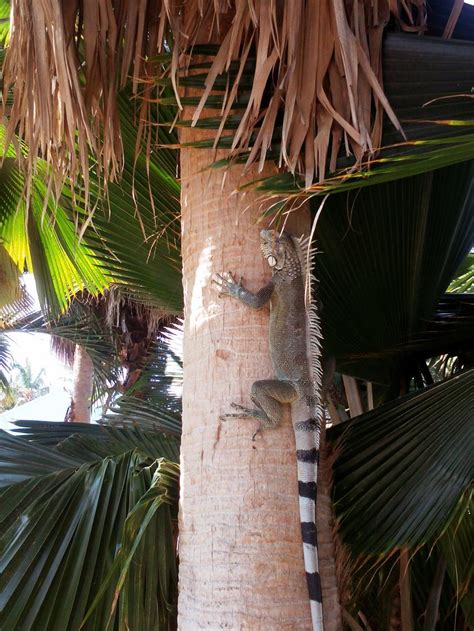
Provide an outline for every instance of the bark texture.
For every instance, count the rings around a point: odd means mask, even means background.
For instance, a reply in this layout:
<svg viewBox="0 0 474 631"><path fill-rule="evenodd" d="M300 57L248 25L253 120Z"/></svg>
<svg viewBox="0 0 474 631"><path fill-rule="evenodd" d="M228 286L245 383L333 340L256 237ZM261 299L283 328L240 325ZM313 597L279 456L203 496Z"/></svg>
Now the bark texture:
<svg viewBox="0 0 474 631"><path fill-rule="evenodd" d="M73 392L69 420L73 422L78 422L89 423L91 415L91 402L94 370L91 358L87 352L83 347L76 345L74 354L73 375Z"/></svg>
<svg viewBox="0 0 474 631"><path fill-rule="evenodd" d="M242 167L236 166L227 171L202 171L212 160L212 152L183 149L181 155L182 179L182 234L185 310L184 372L180 544L179 625L181 629L213 628L246 629L311 629L310 610L304 570L297 497L296 463L293 431L289 418L278 430L265 432L252 442L251 438L257 426L256 421L243 419L221 422L219 415L230 410L231 401L248 404L252 381L273 376L268 349L268 312L251 312L231 299L220 299L210 284L213 273L230 270L243 277L249 290L257 290L270 277L270 269L265 264L260 250L259 227L254 224L259 210L256 194L231 195L243 178ZM254 172L244 176L250 180L258 175Z"/></svg>

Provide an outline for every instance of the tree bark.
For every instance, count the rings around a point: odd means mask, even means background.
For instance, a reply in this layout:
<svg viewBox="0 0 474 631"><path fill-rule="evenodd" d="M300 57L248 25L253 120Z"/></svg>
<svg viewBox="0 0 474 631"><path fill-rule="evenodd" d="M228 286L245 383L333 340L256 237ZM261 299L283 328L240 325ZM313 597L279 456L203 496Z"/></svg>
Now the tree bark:
<svg viewBox="0 0 474 631"><path fill-rule="evenodd" d="M94 370L91 358L84 348L76 344L74 356L73 373L73 392L69 417L70 422L78 422L89 423L91 419L91 404L93 381Z"/></svg>
<svg viewBox="0 0 474 631"><path fill-rule="evenodd" d="M236 165L227 171L202 171L213 159L212 151L181 149L182 190L182 241L185 311L182 462L180 522L179 625L181 629L214 628L311 629L310 610L304 570L297 497L296 463L293 430L289 419L277 430L264 432L252 443L252 436L257 426L255 421L241 419L223 422L218 417L229 410L231 402L248 403L252 381L272 376L268 347L268 311L252 312L231 299L220 299L211 284L212 274L229 270L243 276L248 289L256 290L268 280L271 271L265 264L260 250L259 229L255 224L259 208L257 194L231 195L243 180L257 177L255 170L244 176L242 167Z"/></svg>

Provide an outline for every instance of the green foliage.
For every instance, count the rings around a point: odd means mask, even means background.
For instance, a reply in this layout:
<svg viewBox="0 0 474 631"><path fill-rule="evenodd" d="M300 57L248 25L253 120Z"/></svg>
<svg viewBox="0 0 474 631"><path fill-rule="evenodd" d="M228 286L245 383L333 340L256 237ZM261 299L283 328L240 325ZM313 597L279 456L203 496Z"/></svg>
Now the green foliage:
<svg viewBox="0 0 474 631"><path fill-rule="evenodd" d="M3 46L8 37L10 28L10 5L8 1L2 0L0 3L0 45ZM2 60L1 60L3 65L3 58Z"/></svg>
<svg viewBox="0 0 474 631"><path fill-rule="evenodd" d="M12 358L8 343L8 339L5 335L0 333L0 392L5 392L8 388L8 378L7 374L11 368Z"/></svg>
<svg viewBox="0 0 474 631"><path fill-rule="evenodd" d="M474 133L467 133L463 136L448 135L457 121L442 121L447 130L446 138L424 139L403 142L383 150L379 156L363 164L362 169L355 171L351 168L341 168L320 183L312 186L303 192L301 182L287 173L249 182L244 188L254 188L263 193L293 197L318 197L333 193L340 193L346 191L353 191L427 173L474 159ZM471 121L465 121L465 127L474 125ZM222 167L224 162L214 164L215 167Z"/></svg>
<svg viewBox="0 0 474 631"><path fill-rule="evenodd" d="M95 263L111 283L117 284L123 293L144 304L158 308L166 313L178 315L182 310L182 291L180 245L180 186L176 176L177 162L177 152L165 147L176 141L175 134L165 131L161 125L171 125L175 115L175 111L164 106L160 108L155 124L160 123L155 141L165 146L151 153L148 161L144 144L140 155L135 159L136 138L135 111L128 92L119 97L124 158L124 167L120 182L108 184L106 197L100 198L100 186L92 187L93 201L97 206L92 224L84 232L84 240L93 250ZM76 211L82 213L82 219L86 221L88 210L84 207L80 210L80 197L76 197Z"/></svg>
<svg viewBox="0 0 474 631"><path fill-rule="evenodd" d="M69 206L56 204L42 182L43 173L39 173L34 182L30 195L30 201L28 209L23 198L23 187L22 176L16 166L12 166L12 173L6 181L0 180L0 196L3 200L3 218L0 216L0 238L9 254L20 270L27 269L34 274L39 298L43 311L50 316L57 316L64 311L74 293L86 286L92 294L101 291L106 287L106 280L100 269L94 264L91 251L85 244L78 241L72 212Z"/></svg>
<svg viewBox="0 0 474 631"><path fill-rule="evenodd" d="M451 282L448 288L448 292L459 293L474 293L474 253L470 253L463 262L458 269L453 280Z"/></svg>
<svg viewBox="0 0 474 631"><path fill-rule="evenodd" d="M145 429L158 429L170 435L181 436L181 411L182 369L182 350L183 324L179 322L163 331L158 338L148 354L147 359L140 376L136 383L112 403L110 411L105 417L105 421L127 425L136 424Z"/></svg>
<svg viewBox="0 0 474 631"><path fill-rule="evenodd" d="M471 629L474 624L474 550L472 544L474 537L474 513L473 490L469 487L460 500L454 517L440 540L440 548L447 565L447 571L456 593L456 605L459 601L467 624Z"/></svg>
<svg viewBox="0 0 474 631"><path fill-rule="evenodd" d="M176 453L172 440L150 436L136 429L131 431L82 426L82 435L73 434L53 448L0 432L0 515L1 585L4 606L0 615L0 627L29 629L48 628L101 630L108 628L149 630L166 627L175 610L176 588L176 562L174 549L173 530L176 517L178 474L176 465L160 457L163 452ZM107 446L105 457L103 437Z"/></svg>
<svg viewBox="0 0 474 631"><path fill-rule="evenodd" d="M95 402L105 394L109 388L114 387L119 381L121 369L120 361L118 355L118 343L113 331L90 309L75 301L65 315L56 322L51 322L40 327L34 326L28 329L34 332L48 333L52 336L55 349L64 356L78 345L85 349L91 359L94 369L92 400Z"/></svg>
<svg viewBox="0 0 474 631"><path fill-rule="evenodd" d="M120 285L125 293L146 304L157 307L168 313L179 314L182 308L179 209L179 184L176 177L176 152L170 149L155 150L147 160L145 150L135 159L136 138L135 113L128 94L119 97L125 162L121 181L108 185L106 198L97 172L91 172L91 196L87 204L79 191L65 187L57 202L44 183L47 166L41 162L31 188L28 209L24 200L24 178L14 160L15 153L11 146L0 173L0 240L18 267L26 268L34 274L41 306L48 318L55 318L62 314L76 293L84 289L94 296L114 283ZM171 145L176 137L159 127L156 141ZM164 106L159 111L160 122L172 120L175 112Z"/></svg>
<svg viewBox="0 0 474 631"><path fill-rule="evenodd" d="M32 400L46 393L49 389L45 386L43 377L45 372L43 368L35 375L34 375L28 358L23 366L14 361L5 389L4 396L0 401L0 410L7 410Z"/></svg>
<svg viewBox="0 0 474 631"><path fill-rule="evenodd" d="M336 510L341 533L354 554L378 555L405 546L413 548L434 539L445 530L453 516L459 500L471 483L474 471L471 456L474 446L474 429L472 423L472 395L474 384L474 368L450 379L382 406L328 432L328 436L342 433L339 455L334 466Z"/></svg>
<svg viewBox="0 0 474 631"><path fill-rule="evenodd" d="M420 358L429 357L436 337L438 354L449 352L453 344L452 331L443 329L442 324L434 325L436 309L443 294L471 246L473 208L472 184L473 162L442 169L431 173L361 190L356 194L341 193L328 198L316 227L316 242L320 251L316 261L316 273L319 283L319 295L322 305L323 333L326 353L336 356L340 371L389 386L394 384L399 388L400 374L416 352Z"/></svg>

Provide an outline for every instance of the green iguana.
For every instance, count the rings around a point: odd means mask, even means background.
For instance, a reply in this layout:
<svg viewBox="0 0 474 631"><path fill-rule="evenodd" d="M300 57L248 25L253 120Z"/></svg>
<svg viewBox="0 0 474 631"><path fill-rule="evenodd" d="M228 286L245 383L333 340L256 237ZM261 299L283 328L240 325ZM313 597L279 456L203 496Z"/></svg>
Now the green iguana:
<svg viewBox="0 0 474 631"><path fill-rule="evenodd" d="M249 408L233 403L232 407L239 412L224 415L220 418L238 417L257 418L260 422L260 429L275 428L280 424L283 414L282 404L291 404L292 420L296 439L300 516L305 568L310 599L313 631L323 631L322 599L317 548L316 517L316 486L319 455L320 430L323 417L321 402L322 377L320 343L321 335L316 305L311 299L311 271L314 255L307 256L307 241L271 230L261 230L262 253L273 270L271 281L255 294L247 290L229 273L215 276L214 282L219 286L221 294L233 296L251 308L258 309L270 301L269 347L275 375L274 379L254 382L251 389L251 399L256 408Z"/></svg>

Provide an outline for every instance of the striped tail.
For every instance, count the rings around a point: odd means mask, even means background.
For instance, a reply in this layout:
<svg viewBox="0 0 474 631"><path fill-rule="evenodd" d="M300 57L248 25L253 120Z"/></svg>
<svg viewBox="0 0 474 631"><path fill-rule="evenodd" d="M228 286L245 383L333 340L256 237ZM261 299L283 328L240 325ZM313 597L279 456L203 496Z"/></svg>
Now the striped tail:
<svg viewBox="0 0 474 631"><path fill-rule="evenodd" d="M297 469L299 492L299 504L305 568L311 609L313 631L323 631L322 597L318 558L316 522L317 471L319 460L319 450L320 422L314 418L309 418L308 420L294 423L295 437L297 453ZM292 413L298 412L292 409Z"/></svg>

